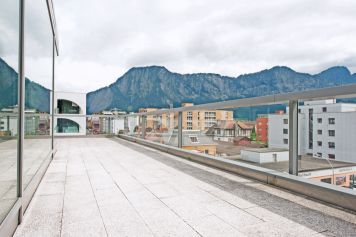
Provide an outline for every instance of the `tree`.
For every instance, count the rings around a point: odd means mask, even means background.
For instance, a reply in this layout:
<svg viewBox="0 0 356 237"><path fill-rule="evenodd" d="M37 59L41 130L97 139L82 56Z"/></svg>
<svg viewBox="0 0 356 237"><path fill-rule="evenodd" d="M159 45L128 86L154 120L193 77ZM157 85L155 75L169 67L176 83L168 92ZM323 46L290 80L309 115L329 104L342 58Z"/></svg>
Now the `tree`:
<svg viewBox="0 0 356 237"><path fill-rule="evenodd" d="M255 128L254 126L251 132L250 139L252 141L256 141L256 133Z"/></svg>

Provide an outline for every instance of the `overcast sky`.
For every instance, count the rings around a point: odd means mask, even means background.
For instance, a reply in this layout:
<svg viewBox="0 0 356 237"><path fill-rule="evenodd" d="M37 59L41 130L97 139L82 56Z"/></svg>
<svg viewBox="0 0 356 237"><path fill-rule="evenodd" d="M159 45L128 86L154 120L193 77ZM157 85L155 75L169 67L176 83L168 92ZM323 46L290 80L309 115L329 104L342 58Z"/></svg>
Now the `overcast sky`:
<svg viewBox="0 0 356 237"><path fill-rule="evenodd" d="M302 72L316 73L335 65L346 65L352 72L356 72L356 0L350 0L226 0L149 0L54 0L58 28L60 53L57 66L57 90L88 92L110 84L132 67L152 65L161 65L172 71L182 73L209 72L232 76L259 71L277 65L285 65ZM29 60L28 75L34 80L41 81L41 69L47 57L37 56ZM36 37L33 37L33 44L36 45ZM37 47L29 47L35 52Z"/></svg>

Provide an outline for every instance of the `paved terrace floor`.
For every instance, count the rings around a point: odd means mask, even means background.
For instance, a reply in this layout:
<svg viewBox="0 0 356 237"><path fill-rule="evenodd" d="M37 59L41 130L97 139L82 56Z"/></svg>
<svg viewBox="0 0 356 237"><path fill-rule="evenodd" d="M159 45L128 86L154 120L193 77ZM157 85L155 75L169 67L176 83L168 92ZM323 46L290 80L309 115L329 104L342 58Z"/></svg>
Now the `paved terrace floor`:
<svg viewBox="0 0 356 237"><path fill-rule="evenodd" d="M72 138L70 139L58 139L58 151L42 181L27 211L23 222L16 231L15 236L190 236L356 236L356 216L352 214L270 186L251 180L194 163L132 143L114 138Z"/></svg>

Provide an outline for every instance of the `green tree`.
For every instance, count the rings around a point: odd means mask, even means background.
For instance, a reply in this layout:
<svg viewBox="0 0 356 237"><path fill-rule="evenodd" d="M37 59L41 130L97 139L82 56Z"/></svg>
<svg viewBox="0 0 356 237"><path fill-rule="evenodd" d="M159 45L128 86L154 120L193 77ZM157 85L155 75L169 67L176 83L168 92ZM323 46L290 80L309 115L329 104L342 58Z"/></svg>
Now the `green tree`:
<svg viewBox="0 0 356 237"><path fill-rule="evenodd" d="M253 127L250 137L251 141L256 141L256 134L255 127Z"/></svg>

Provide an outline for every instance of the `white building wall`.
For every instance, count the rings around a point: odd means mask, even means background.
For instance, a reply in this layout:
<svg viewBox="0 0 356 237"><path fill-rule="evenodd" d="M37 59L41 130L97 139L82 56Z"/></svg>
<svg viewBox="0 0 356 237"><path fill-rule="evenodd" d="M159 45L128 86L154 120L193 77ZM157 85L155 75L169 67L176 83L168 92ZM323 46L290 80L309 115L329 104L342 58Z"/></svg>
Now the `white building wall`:
<svg viewBox="0 0 356 237"><path fill-rule="evenodd" d="M111 131L115 134L119 134L117 133L121 130L124 130L124 118L117 118L113 120L112 123L112 127L113 131Z"/></svg>
<svg viewBox="0 0 356 237"><path fill-rule="evenodd" d="M314 157L329 158L329 154L334 155L336 160L356 163L356 104L333 103L334 101L323 102L318 101L306 102L304 106L299 106L300 112L298 119L299 127L298 139L300 155L309 154L313 155ZM288 149L288 145L283 143L283 139L288 138L288 135L283 134L283 127L288 129L288 125L283 124L283 119L288 119L288 114L279 115L277 114L272 114L268 116L269 120L269 147L274 148L284 148ZM313 144L312 149L309 149L309 109L313 109L313 118L312 122L313 128ZM335 131L335 137L329 136L329 130ZM329 142L335 142L335 148L329 148ZM335 119L335 124L329 124L329 118ZM318 134L318 130L322 130L322 134ZM323 112L323 108L326 108L326 112ZM323 121L319 123L318 119ZM318 145L320 141L322 145Z"/></svg>
<svg viewBox="0 0 356 237"><path fill-rule="evenodd" d="M245 150L241 150L241 155L242 159L252 162L257 163L268 163L275 162L288 161L289 157L289 152L287 151L278 151L264 152L260 152Z"/></svg>
<svg viewBox="0 0 356 237"><path fill-rule="evenodd" d="M11 136L13 136L17 135L18 129L18 120L17 116L3 116L1 117L0 118L0 123L1 123L0 127L0 131L8 131L8 128L11 133Z"/></svg>
<svg viewBox="0 0 356 237"><path fill-rule="evenodd" d="M63 92L55 92L54 97L54 101L55 101L54 105L56 109L58 100L62 100L60 99L71 101L77 104L80 108L80 114L82 115L86 115L86 95L85 93L81 93ZM51 114L52 112L52 107L51 109ZM52 95L50 98L52 99Z"/></svg>
<svg viewBox="0 0 356 237"><path fill-rule="evenodd" d="M86 94L84 93L61 92L60 92L55 92L54 97L55 114L54 125L55 129L57 126L58 120L59 118L63 118L71 120L75 122L79 125L79 133L59 133L55 132L54 134L58 136L65 136L82 135L86 135ZM58 100L66 100L71 101L78 105L80 108L80 113L78 114L60 114L56 113L58 112L57 106L58 104ZM50 110L52 114L52 96L50 96L51 100L51 104L50 102L51 107Z"/></svg>

